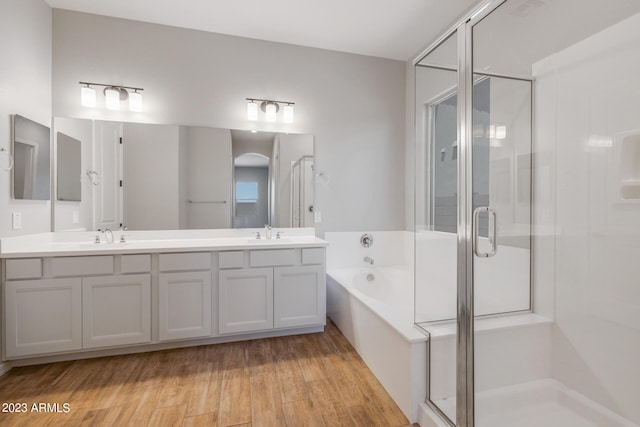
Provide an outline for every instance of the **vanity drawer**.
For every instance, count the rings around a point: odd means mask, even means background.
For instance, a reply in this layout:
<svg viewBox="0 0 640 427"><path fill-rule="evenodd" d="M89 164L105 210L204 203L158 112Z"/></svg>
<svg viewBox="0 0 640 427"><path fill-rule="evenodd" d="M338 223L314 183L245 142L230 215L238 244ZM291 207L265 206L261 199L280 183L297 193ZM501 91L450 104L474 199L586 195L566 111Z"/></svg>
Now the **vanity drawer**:
<svg viewBox="0 0 640 427"><path fill-rule="evenodd" d="M27 259L8 259L6 262L6 280L17 279L25 279L40 278L42 275L42 258L29 258Z"/></svg>
<svg viewBox="0 0 640 427"><path fill-rule="evenodd" d="M114 270L113 256L87 256L85 257L57 257L51 259L51 274L53 277L68 276L95 275L104 274L112 274Z"/></svg>
<svg viewBox="0 0 640 427"><path fill-rule="evenodd" d="M302 265L317 264L323 264L325 257L325 248L307 248L302 250Z"/></svg>
<svg viewBox="0 0 640 427"><path fill-rule="evenodd" d="M139 255L122 255L121 260L121 273L136 273L149 272L151 269L151 256L147 254L141 254Z"/></svg>
<svg viewBox="0 0 640 427"><path fill-rule="evenodd" d="M207 252L200 252L196 253L182 253L160 254L159 259L159 263L160 271L174 271L197 270L207 270L211 268L211 253Z"/></svg>
<svg viewBox="0 0 640 427"><path fill-rule="evenodd" d="M295 249L283 249L279 250L257 250L249 252L249 263L250 267L284 266L287 266L299 264L299 250Z"/></svg>
<svg viewBox="0 0 640 427"><path fill-rule="evenodd" d="M234 268L242 268L244 264L244 251L228 251L224 252L219 252L219 269Z"/></svg>

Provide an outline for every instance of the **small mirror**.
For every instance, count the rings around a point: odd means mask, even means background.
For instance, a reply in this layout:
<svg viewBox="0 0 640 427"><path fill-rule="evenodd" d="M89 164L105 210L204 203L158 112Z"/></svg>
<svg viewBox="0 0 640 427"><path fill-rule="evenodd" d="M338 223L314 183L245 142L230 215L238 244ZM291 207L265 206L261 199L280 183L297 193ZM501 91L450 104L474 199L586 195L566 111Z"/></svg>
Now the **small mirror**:
<svg viewBox="0 0 640 427"><path fill-rule="evenodd" d="M81 143L80 141L58 131L56 135L57 149L56 153L57 163L57 200L62 201L81 201Z"/></svg>
<svg viewBox="0 0 640 427"><path fill-rule="evenodd" d="M13 115L13 155L14 159L13 178L13 198L18 199L50 200L50 128L18 115Z"/></svg>

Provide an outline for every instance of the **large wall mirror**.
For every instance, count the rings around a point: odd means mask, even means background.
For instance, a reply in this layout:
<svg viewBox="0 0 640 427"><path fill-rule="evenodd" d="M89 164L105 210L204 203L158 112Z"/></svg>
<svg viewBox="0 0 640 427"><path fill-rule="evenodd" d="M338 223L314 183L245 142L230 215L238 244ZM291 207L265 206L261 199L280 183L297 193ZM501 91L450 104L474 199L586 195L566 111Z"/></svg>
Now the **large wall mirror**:
<svg viewBox="0 0 640 427"><path fill-rule="evenodd" d="M13 156L14 160L13 175L13 195L14 199L50 200L50 128L19 115L13 115Z"/></svg>
<svg viewBox="0 0 640 427"><path fill-rule="evenodd" d="M142 124L65 118L54 118L56 144L60 144L60 133L81 143L81 199L74 202L56 200L54 208L55 230L86 229L118 229L122 224L132 230L203 229L262 227L266 224L276 227L313 227L313 165L314 143L311 135L258 132L190 126ZM57 182L60 183L65 160L61 153L57 160ZM308 170L300 174L301 167Z"/></svg>

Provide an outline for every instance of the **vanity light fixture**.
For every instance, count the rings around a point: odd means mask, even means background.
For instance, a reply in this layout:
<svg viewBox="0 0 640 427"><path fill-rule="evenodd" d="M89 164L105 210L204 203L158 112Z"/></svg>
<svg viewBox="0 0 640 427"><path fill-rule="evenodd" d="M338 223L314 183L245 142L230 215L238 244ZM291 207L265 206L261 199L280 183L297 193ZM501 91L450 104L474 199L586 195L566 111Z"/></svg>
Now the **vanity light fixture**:
<svg viewBox="0 0 640 427"><path fill-rule="evenodd" d="M254 100L250 100L250 101L247 105L247 119L251 121L256 121L258 118L258 105Z"/></svg>
<svg viewBox="0 0 640 427"><path fill-rule="evenodd" d="M105 101L105 108L112 110L119 110L120 104L120 93L118 89L113 87L109 87L104 89Z"/></svg>
<svg viewBox="0 0 640 427"><path fill-rule="evenodd" d="M265 117L267 122L275 122L276 120L276 115L279 109L278 104L272 102L268 102L265 106Z"/></svg>
<svg viewBox="0 0 640 427"><path fill-rule="evenodd" d="M142 112L142 95L140 92L144 90L143 88L132 87L88 82L78 82L82 85L81 92L81 104L86 107L95 108L97 104L96 99L96 90L91 86L99 86L104 87L103 92L105 96L105 108L112 110L119 110L121 101L129 101L129 111Z"/></svg>
<svg viewBox="0 0 640 427"><path fill-rule="evenodd" d="M288 104L283 107L283 119L284 123L293 123L294 119L294 109L292 105Z"/></svg>
<svg viewBox="0 0 640 427"><path fill-rule="evenodd" d="M294 115L294 107L295 103L286 101L269 100L265 99L251 98L246 98L248 102L247 107L247 120L254 121L258 120L258 104L261 110L265 113L265 118L267 122L275 122L277 119L277 114L280 109L280 104L285 104L283 110L283 123L293 123ZM259 104L255 101L261 102Z"/></svg>
<svg viewBox="0 0 640 427"><path fill-rule="evenodd" d="M81 105L87 107L93 108L96 107L96 90L88 85L81 87Z"/></svg>
<svg viewBox="0 0 640 427"><path fill-rule="evenodd" d="M129 93L129 109L132 111L137 112L141 112L142 110L142 97L141 92L140 94L136 88L133 93Z"/></svg>

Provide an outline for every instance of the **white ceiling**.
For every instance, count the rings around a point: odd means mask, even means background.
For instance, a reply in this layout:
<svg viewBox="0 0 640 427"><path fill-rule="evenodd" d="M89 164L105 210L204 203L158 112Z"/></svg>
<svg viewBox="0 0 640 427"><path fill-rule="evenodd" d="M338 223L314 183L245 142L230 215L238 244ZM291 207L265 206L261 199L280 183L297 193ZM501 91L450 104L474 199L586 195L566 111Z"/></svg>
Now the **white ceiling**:
<svg viewBox="0 0 640 427"><path fill-rule="evenodd" d="M455 20L474 4L475 0L247 0L46 0L51 7L219 33L346 52L402 60L407 60L431 42Z"/></svg>

